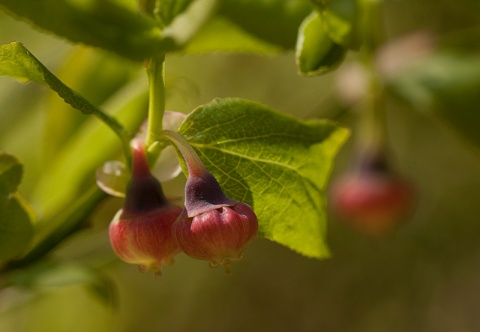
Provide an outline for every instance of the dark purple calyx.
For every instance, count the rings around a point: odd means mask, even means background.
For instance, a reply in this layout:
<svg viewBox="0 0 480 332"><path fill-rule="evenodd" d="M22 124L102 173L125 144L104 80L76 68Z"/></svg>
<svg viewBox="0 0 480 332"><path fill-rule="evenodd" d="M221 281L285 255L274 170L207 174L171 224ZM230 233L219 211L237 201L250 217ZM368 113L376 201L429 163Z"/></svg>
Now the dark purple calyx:
<svg viewBox="0 0 480 332"><path fill-rule="evenodd" d="M234 205L238 203L238 201L228 198L224 193L214 176L205 170L206 171L199 172L200 174L191 172L185 187L185 211L188 217L191 218L208 211Z"/></svg>
<svg viewBox="0 0 480 332"><path fill-rule="evenodd" d="M132 172L132 177L127 187L123 211L123 217L133 216L151 211L170 204L164 194L160 183L150 172L144 146L141 141L134 141L132 144L133 152L132 161L133 159Z"/></svg>
<svg viewBox="0 0 480 332"><path fill-rule="evenodd" d="M387 157L384 152L376 149L370 149L372 150L362 151L358 155L354 164L355 171L361 175L391 175L391 169Z"/></svg>

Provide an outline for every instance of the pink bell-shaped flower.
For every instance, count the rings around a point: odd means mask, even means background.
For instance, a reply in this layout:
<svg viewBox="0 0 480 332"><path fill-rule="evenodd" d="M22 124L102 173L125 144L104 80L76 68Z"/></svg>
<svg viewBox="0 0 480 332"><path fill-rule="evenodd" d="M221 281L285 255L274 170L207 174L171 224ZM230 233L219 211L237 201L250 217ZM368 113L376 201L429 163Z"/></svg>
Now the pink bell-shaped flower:
<svg viewBox="0 0 480 332"><path fill-rule="evenodd" d="M132 177L127 187L126 196L123 208L117 213L110 225L109 230L110 241L113 249L120 258L128 263L139 265L142 270L152 270L159 275L162 266L173 264L175 255L181 251L172 234L172 225L182 211L181 207L172 204L165 198L160 182L151 174L148 164L144 146L141 140L134 140L132 144L133 152L132 159L133 163L132 172Z"/></svg>
<svg viewBox="0 0 480 332"><path fill-rule="evenodd" d="M245 203L230 199L224 193L215 177L207 171L198 156L190 145L179 135L173 132L166 132L166 136L172 141L182 154L188 169L188 177L185 188L185 207L173 227L173 233L181 249L192 258L209 261L211 267L223 266L228 273L230 263L240 260L244 251L255 237L258 230L258 220L251 207Z"/></svg>
<svg viewBox="0 0 480 332"><path fill-rule="evenodd" d="M365 235L373 237L382 237L390 234L400 226L412 210L415 195L412 185L406 180L390 170L383 155L379 154L366 155L362 156L355 170L337 180L332 187L330 198L333 209L340 218L344 222Z"/></svg>

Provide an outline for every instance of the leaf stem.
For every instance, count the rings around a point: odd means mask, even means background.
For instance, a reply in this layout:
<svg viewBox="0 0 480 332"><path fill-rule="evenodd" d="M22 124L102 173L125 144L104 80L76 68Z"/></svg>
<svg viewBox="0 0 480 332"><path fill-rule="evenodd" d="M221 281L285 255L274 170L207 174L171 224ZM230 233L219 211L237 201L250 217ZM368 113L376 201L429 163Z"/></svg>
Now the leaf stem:
<svg viewBox="0 0 480 332"><path fill-rule="evenodd" d="M130 142L131 136L129 132L114 118L105 113L100 110L93 114L102 121L114 131L120 139L122 143L122 146L127 164L127 165L131 164L131 160L132 158L131 153Z"/></svg>
<svg viewBox="0 0 480 332"><path fill-rule="evenodd" d="M129 143L131 136L130 134L116 119L95 106L81 95L67 86L47 69L41 62L31 55L31 56L36 62L37 68L42 72L45 83L61 97L69 105L85 114L93 114L114 131L114 132L121 140L126 160L130 165L131 156L131 152Z"/></svg>
<svg viewBox="0 0 480 332"><path fill-rule="evenodd" d="M179 151L182 155L184 159L188 169L189 175L195 175L200 177L204 176L207 172L203 163L196 152L188 142L181 135L176 132L168 130L164 130L163 133L163 137L167 138Z"/></svg>

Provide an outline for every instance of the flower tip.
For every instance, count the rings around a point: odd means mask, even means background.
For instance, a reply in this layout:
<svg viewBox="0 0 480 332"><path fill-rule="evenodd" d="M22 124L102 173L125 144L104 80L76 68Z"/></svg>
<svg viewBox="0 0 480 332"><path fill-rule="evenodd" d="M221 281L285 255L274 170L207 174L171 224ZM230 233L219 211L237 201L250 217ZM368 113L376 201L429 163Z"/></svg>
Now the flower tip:
<svg viewBox="0 0 480 332"><path fill-rule="evenodd" d="M144 141L140 138L134 138L130 141L130 145L133 150L143 150L144 148Z"/></svg>

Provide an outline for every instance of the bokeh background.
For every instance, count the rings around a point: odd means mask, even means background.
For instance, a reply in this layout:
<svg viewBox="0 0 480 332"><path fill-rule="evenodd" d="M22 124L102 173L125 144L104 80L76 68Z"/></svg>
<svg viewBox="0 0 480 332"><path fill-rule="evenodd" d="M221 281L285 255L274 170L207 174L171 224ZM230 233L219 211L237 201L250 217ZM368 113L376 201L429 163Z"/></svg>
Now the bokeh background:
<svg viewBox="0 0 480 332"><path fill-rule="evenodd" d="M396 234L383 240L367 239L331 217L328 221L328 241L332 254L330 259L322 261L306 258L266 239L257 239L247 251L242 262L233 266L231 276L218 269L209 269L207 263L193 260L181 254L173 267L166 268L162 277L156 278L118 260L110 249L106 230L109 222L122 203L121 199L111 198L102 203L92 217L91 227L66 240L52 255L68 263L59 267L37 266L39 280L28 283L30 271L19 272L19 278L26 278L28 287L9 287L0 291L0 332L113 331L119 332L190 331L232 331L431 332L474 332L480 330L480 161L477 148L467 142L443 121L391 98L387 103L389 149L398 170L415 183L418 196L418 205L414 214ZM297 76L293 52L276 56L213 54L195 56L176 54L167 57L167 109L188 113L195 107L216 97L241 97L260 102L300 118L331 118L352 129L352 137L337 157L333 178L348 170L355 134L356 115L339 106L336 87L337 71L314 79ZM20 190L27 198L49 155L55 153L52 135L65 139L79 128L86 118L75 111L64 112L59 99L44 88L34 84L19 84L8 77L0 77L0 149L19 156L25 165L25 179ZM128 63L102 51L74 45L34 30L26 24L0 13L0 43L19 40L66 83L97 103L102 105L124 82L135 81L146 86L146 78L139 64ZM480 11L475 1L435 0L393 0L386 2L386 30L390 39L424 29L443 35L452 34L459 29L478 26ZM180 177L165 184L167 193L173 196L181 195L184 178ZM63 114L57 133L44 133L47 125L56 115ZM88 265L95 274L85 276L77 264ZM84 280L99 279L97 289ZM89 151L79 151L78 158Z"/></svg>

